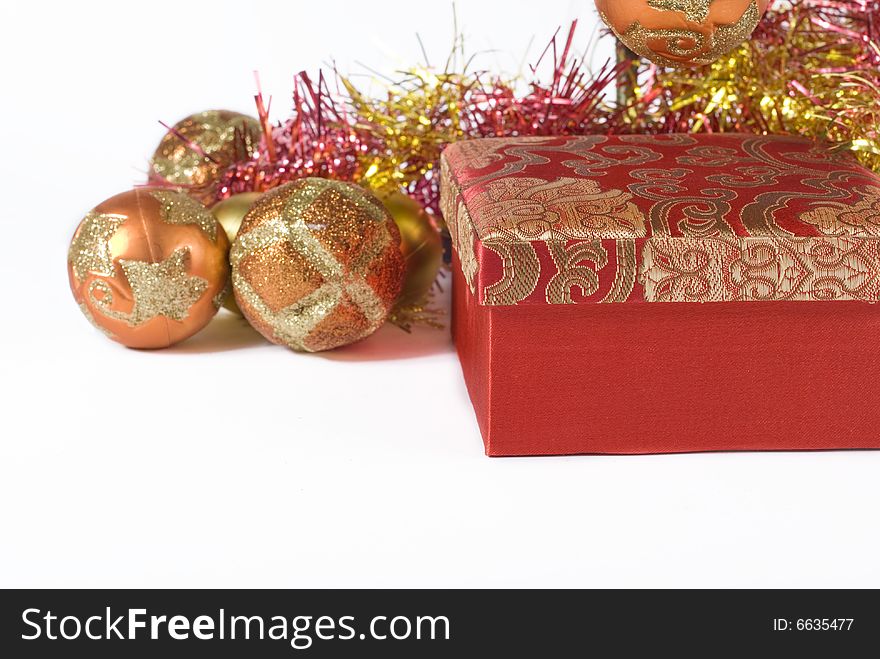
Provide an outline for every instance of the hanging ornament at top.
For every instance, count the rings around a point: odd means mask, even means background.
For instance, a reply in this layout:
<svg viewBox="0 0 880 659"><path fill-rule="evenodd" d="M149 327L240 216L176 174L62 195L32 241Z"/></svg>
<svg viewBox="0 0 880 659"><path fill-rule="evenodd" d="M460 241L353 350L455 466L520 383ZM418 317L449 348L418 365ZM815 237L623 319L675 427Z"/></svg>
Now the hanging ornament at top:
<svg viewBox="0 0 880 659"><path fill-rule="evenodd" d="M657 64L670 67L702 65L711 63L728 53L750 37L767 8L771 0L594 0L601 18L629 49Z"/></svg>

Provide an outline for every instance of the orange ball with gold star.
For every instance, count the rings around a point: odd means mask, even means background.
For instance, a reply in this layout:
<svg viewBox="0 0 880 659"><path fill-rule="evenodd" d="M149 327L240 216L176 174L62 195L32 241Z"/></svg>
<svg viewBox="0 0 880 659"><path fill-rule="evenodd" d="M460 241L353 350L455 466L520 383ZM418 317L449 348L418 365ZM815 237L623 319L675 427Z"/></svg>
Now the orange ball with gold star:
<svg viewBox="0 0 880 659"><path fill-rule="evenodd" d="M731 51L750 37L768 7L770 0L594 0L601 18L630 50L662 66L708 65Z"/></svg>
<svg viewBox="0 0 880 659"><path fill-rule="evenodd" d="M68 273L74 297L85 317L112 339L132 348L163 348L188 338L204 327L216 313L228 291L229 273L227 258L229 243L223 228L200 202L180 192L155 188L138 188L107 199L87 214L75 232L68 253Z"/></svg>

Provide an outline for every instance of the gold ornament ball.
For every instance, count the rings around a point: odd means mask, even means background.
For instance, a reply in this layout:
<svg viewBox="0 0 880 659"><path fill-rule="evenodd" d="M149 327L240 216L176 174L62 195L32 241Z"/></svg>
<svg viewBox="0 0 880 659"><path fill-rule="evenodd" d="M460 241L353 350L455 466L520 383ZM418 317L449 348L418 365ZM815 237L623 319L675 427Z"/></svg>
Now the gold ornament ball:
<svg viewBox="0 0 880 659"><path fill-rule="evenodd" d="M749 38L769 5L769 0L594 0L602 19L629 49L661 66L703 65L713 62L734 49Z"/></svg>
<svg viewBox="0 0 880 659"><path fill-rule="evenodd" d="M343 346L367 337L384 323L400 292L404 271L399 230L381 202L369 192L354 184L317 178L307 178L288 183L262 195L244 218L230 253L233 287L238 305L249 322L269 340L299 351L317 352Z"/></svg>
<svg viewBox="0 0 880 659"><path fill-rule="evenodd" d="M235 239L243 219L261 193L250 192L236 194L216 204L211 208L211 212L223 228L231 245ZM235 301L235 297L230 289L230 293L223 302L223 307L241 316L241 311Z"/></svg>
<svg viewBox="0 0 880 659"><path fill-rule="evenodd" d="M214 200L215 185L221 173L235 161L248 158L260 142L261 130L258 120L247 115L225 110L210 110L191 115L178 122L164 136L152 157L150 167L149 182L160 185L181 187L208 205Z"/></svg>
<svg viewBox="0 0 880 659"><path fill-rule="evenodd" d="M86 215L75 232L68 253L68 274L73 295L83 314L110 338L132 348L162 348L186 339L202 329L216 313L229 287L228 242L225 232L206 208L196 200L180 192L164 189L139 188L115 196L101 203Z"/></svg>
<svg viewBox="0 0 880 659"><path fill-rule="evenodd" d="M401 239L401 249L406 265L403 285L397 304L401 307L424 304L428 294L434 283L442 263L443 249L441 237L430 216L418 202L408 195L401 193L392 193L381 200L399 228Z"/></svg>

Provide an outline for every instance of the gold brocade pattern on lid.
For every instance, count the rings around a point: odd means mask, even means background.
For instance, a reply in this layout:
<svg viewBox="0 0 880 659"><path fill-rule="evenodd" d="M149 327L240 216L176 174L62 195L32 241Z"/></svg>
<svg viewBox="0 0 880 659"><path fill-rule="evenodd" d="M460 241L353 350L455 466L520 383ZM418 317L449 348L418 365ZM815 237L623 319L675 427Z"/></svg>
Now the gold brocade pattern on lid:
<svg viewBox="0 0 880 659"><path fill-rule="evenodd" d="M828 202L824 204L818 204L811 210L804 213L800 216L801 221L814 225L825 235L850 235L862 233L880 238L880 186L866 186L863 191L863 196L855 203Z"/></svg>
<svg viewBox="0 0 880 659"><path fill-rule="evenodd" d="M880 177L820 143L794 137L725 134L721 135L611 136L536 138L493 138L448 146L441 160L441 204L465 282L481 305L655 302L825 301L844 300L880 302Z"/></svg>

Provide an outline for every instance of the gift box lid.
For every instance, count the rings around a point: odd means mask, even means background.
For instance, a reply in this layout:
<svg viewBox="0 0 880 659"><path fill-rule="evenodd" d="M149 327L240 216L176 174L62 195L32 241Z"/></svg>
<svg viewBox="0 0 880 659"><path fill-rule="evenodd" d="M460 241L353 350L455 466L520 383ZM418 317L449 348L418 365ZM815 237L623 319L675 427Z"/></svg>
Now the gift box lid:
<svg viewBox="0 0 880 659"><path fill-rule="evenodd" d="M656 135L494 138L459 142L446 148L441 163L441 204L463 276L479 304L490 305L638 302L685 302L879 300L880 292L880 178L857 163L848 153L834 151L829 145L795 137L730 134L694 135Z"/></svg>

